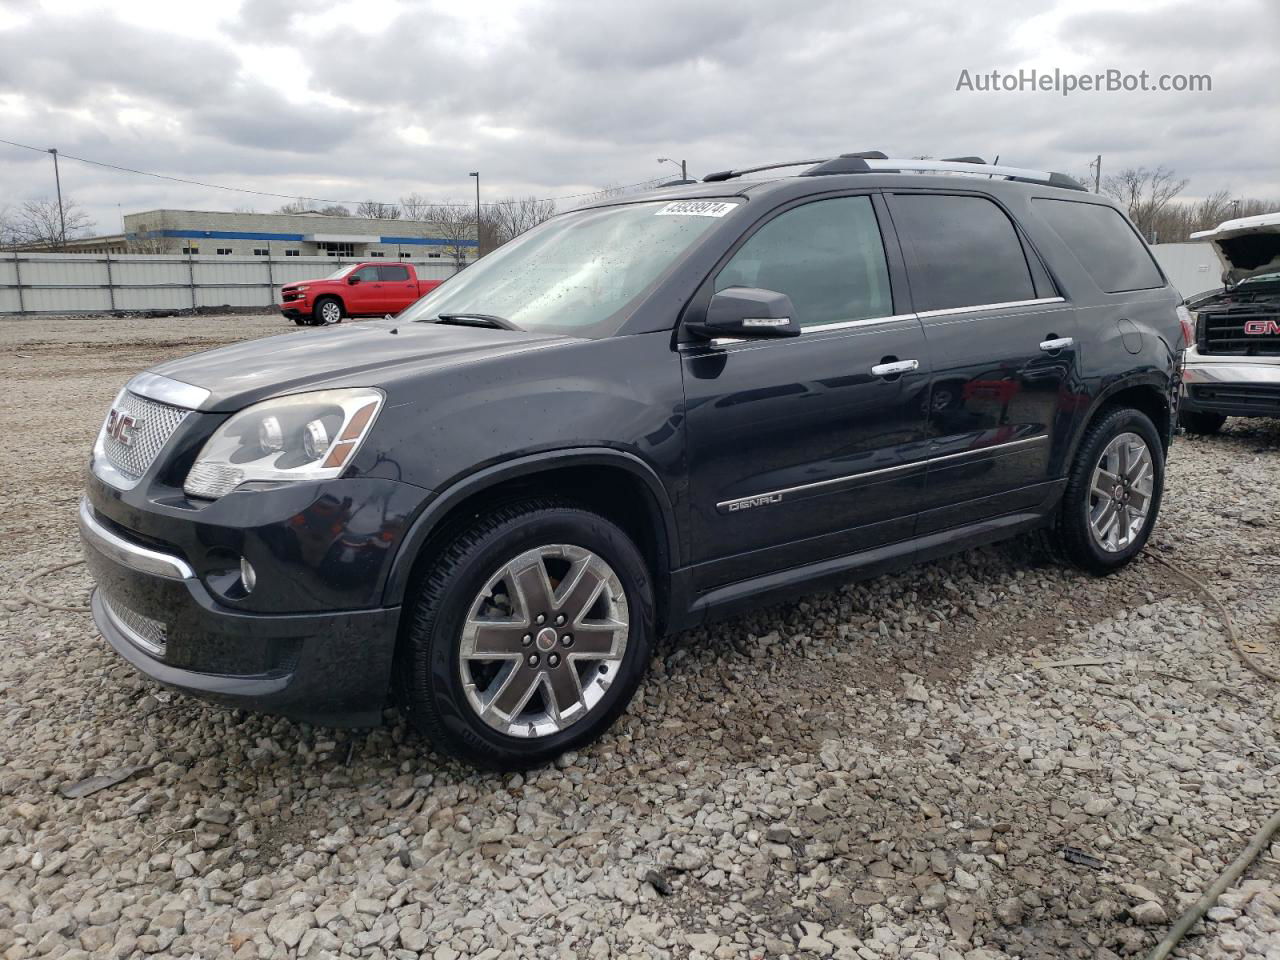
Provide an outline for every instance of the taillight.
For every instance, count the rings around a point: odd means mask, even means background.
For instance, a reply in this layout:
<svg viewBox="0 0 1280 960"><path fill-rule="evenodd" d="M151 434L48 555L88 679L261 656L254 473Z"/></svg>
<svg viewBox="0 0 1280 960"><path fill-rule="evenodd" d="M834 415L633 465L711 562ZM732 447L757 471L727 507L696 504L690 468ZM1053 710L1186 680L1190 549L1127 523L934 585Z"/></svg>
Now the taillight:
<svg viewBox="0 0 1280 960"><path fill-rule="evenodd" d="M1179 305L1176 309L1176 312L1181 325L1184 339L1184 347L1190 347L1195 341L1195 333L1196 315L1190 311L1183 305Z"/></svg>

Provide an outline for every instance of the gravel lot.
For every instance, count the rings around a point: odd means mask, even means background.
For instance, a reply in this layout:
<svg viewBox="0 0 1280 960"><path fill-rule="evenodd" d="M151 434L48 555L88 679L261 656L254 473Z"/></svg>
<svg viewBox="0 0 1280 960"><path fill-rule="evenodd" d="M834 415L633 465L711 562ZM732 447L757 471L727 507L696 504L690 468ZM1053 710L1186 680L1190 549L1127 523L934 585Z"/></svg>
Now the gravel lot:
<svg viewBox="0 0 1280 960"><path fill-rule="evenodd" d="M383 729L349 733L227 711L163 691L112 655L83 611L89 585L81 565L39 573L79 557L73 519L86 452L114 393L130 374L171 355L275 331L322 337L269 316L155 320L98 318L0 319L0 371L5 387L0 491L8 508L0 524L0 956L401 957L784 957L887 958L1110 957L1144 952L1235 857L1280 802L1280 685L1249 672L1232 650L1212 607L1149 558L1104 582L1046 563L1032 543L1015 541L666 640L627 716L594 748L529 776L483 775L441 760L391 712ZM1164 512L1151 549L1203 575L1245 635L1279 666L1280 422L1235 421L1221 437L1176 443ZM1280 956L1280 842L1271 846L1177 951L1180 957ZM90 776L129 773L122 781L74 799L61 792Z"/></svg>

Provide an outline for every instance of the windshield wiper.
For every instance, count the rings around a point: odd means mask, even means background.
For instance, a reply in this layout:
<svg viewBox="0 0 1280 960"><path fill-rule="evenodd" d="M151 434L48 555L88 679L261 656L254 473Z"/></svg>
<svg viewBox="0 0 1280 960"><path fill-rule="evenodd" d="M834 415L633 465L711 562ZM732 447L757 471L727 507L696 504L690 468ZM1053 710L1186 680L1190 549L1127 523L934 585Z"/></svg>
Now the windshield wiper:
<svg viewBox="0 0 1280 960"><path fill-rule="evenodd" d="M514 331L520 331L520 327L511 321L499 316L485 313L449 313L438 315L435 322L454 325L493 328Z"/></svg>

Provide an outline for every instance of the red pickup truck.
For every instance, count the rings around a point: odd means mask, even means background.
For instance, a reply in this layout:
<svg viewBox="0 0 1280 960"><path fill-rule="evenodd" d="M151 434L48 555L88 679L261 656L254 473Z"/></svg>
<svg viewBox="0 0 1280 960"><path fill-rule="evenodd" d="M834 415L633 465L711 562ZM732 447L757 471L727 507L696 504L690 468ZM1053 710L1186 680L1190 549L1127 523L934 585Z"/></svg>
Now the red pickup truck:
<svg viewBox="0 0 1280 960"><path fill-rule="evenodd" d="M415 268L408 264L387 264L368 262L344 267L322 279L300 281L284 285L281 291L281 312L299 325L319 325L340 323L343 317L396 314L438 286L443 281L418 279Z"/></svg>

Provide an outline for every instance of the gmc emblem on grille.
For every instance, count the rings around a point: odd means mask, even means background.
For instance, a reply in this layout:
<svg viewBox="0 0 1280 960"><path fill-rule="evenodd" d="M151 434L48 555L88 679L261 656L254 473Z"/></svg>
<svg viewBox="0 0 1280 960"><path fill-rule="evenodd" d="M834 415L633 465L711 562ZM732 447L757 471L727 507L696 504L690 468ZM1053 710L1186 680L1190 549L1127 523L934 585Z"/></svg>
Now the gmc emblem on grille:
<svg viewBox="0 0 1280 960"><path fill-rule="evenodd" d="M1249 335L1267 336L1270 335L1280 335L1280 321L1274 320L1249 320L1244 325L1244 334Z"/></svg>
<svg viewBox="0 0 1280 960"><path fill-rule="evenodd" d="M126 447L131 445L135 428L139 425L135 417L113 408L109 414L105 430L107 436Z"/></svg>

